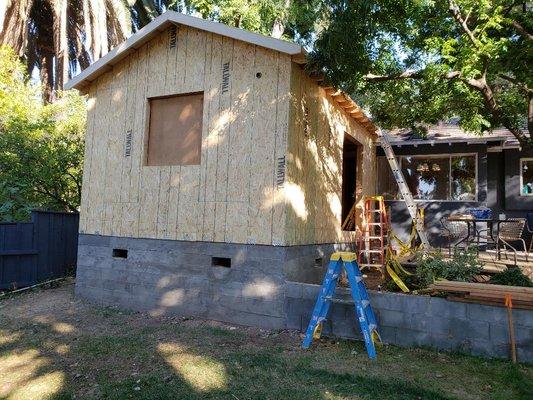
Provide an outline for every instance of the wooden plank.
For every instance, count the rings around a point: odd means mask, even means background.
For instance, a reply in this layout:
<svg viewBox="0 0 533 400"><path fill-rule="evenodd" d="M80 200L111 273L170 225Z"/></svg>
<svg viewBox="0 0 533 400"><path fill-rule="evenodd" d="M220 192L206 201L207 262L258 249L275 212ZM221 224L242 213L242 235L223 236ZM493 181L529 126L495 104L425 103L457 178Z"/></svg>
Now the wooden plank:
<svg viewBox="0 0 533 400"><path fill-rule="evenodd" d="M82 190L80 210L79 233L89 233L88 226L89 196L91 185L91 175L92 171L91 166L93 161L94 143L94 138L95 134L94 130L96 122L97 114L96 115L98 98L97 93L97 85L92 85L89 89L87 103L87 127L85 136L84 161L83 167Z"/></svg>
<svg viewBox="0 0 533 400"><path fill-rule="evenodd" d="M144 142L146 131L146 116L147 102L146 97L148 85L149 72L149 53L150 43L138 50L137 65L137 77L135 82L134 101L134 114L132 136L131 166L130 171L129 187L127 201L139 203L140 178L142 165L144 164ZM135 229L130 232L135 232L138 228Z"/></svg>
<svg viewBox="0 0 533 400"><path fill-rule="evenodd" d="M136 119L138 82L144 78L138 75L142 64L143 63L139 60L140 56L139 52L135 52L130 57L130 67L128 71L126 99L126 114L124 122L121 153L123 158L121 176L119 199L121 204L120 211L115 217L114 225L118 231L120 236L133 236L137 234L138 202L131 203L131 191L132 173L138 175L138 168L134 168L135 162L135 146L139 146L140 136L138 131L136 135ZM127 152L126 146L129 146L129 156Z"/></svg>
<svg viewBox="0 0 533 400"><path fill-rule="evenodd" d="M220 102L222 79L222 37L213 34L211 42L211 59L209 64L208 81L206 88L207 104L206 110L208 114L208 128L207 137L204 145L203 171L204 175L203 196L204 204L202 224L202 240L207 241L215 241L215 219L217 172L217 163L219 142L221 138L220 131L224 125L223 117L220 111Z"/></svg>
<svg viewBox="0 0 533 400"><path fill-rule="evenodd" d="M143 212L147 213L145 237L162 238L167 238L166 227L167 229L168 204L170 185L170 166L148 166L148 152L144 150L144 156L147 159L143 165L143 183L143 188L150 192L145 200L151 199L154 203L143 203ZM149 72L150 71L147 93L148 97L158 97L170 94L168 88L169 78L168 80L167 69L169 48L168 41L168 31L163 31L153 42L153 46L150 50ZM145 136L145 145L147 144L148 136ZM145 124L149 127L149 121Z"/></svg>
<svg viewBox="0 0 533 400"><path fill-rule="evenodd" d="M108 235L117 236L120 234L122 222L122 210L120 201L121 197L121 187L123 164L127 158L124 155L124 141L126 133L125 126L127 113L128 87L128 79L130 75L130 63L131 59L129 58L123 60L113 68L113 84L111 104L110 108L111 116L108 127L107 134L109 138L107 158L107 173L105 187L103 195L106 206L105 211L103 232Z"/></svg>
<svg viewBox="0 0 533 400"><path fill-rule="evenodd" d="M255 57L255 47L241 42L234 42L233 73L235 77L232 82L231 91L232 100L231 112L234 117L231 129L229 148L227 205L226 228L226 240L233 243L247 243L248 214L247 210L249 195L249 160L251 148L251 137L253 126L253 108L254 94L253 87L255 75L250 67Z"/></svg>
<svg viewBox="0 0 533 400"><path fill-rule="evenodd" d="M200 233L201 224L198 223L201 219L199 199L200 181L200 165L181 166L180 177L180 188L178 213L177 222L177 240L198 240ZM185 72L184 90L188 92L195 92L204 91L206 51L206 33L195 29L188 29ZM204 122L202 137L206 137L206 133L205 117Z"/></svg>
<svg viewBox="0 0 533 400"><path fill-rule="evenodd" d="M441 288L453 289L468 290L480 291L495 292L508 292L528 294L533 295L533 288L527 287L521 287L500 285L477 283L466 282L452 281L441 281L437 282L430 286L436 289Z"/></svg>
<svg viewBox="0 0 533 400"><path fill-rule="evenodd" d="M103 227L104 201L104 196L103 192L105 187L106 168L107 162L108 137L107 133L108 127L108 121L107 112L109 111L111 102L111 89L101 89L98 84L98 96L96 112L95 114L97 119L94 129L94 134L93 143L98 145L93 145L93 157L91 165L93 172L90 178L90 184L88 196L87 231L93 234L103 234L102 225Z"/></svg>
<svg viewBox="0 0 533 400"><path fill-rule="evenodd" d="M298 154L301 128L301 103L302 99L301 76L299 68L293 64L291 66L290 89L290 100L289 123L287 142L286 173L286 179L284 187L287 220L286 229L286 245L292 245L299 244L297 237L297 233L299 229L296 210L299 206L296 196L299 188L299 169L301 169L301 161Z"/></svg>
<svg viewBox="0 0 533 400"><path fill-rule="evenodd" d="M214 91L212 85L212 69L213 35L208 33L205 38L205 51L203 83L204 97L203 124L201 151L201 162L199 181L198 206L197 234L198 240L203 240L204 234L204 225L206 205L206 196L207 184L212 182L212 177L208 177L208 156L210 149L208 144L213 138L211 130L210 110L210 106L218 86L215 86ZM214 203L211 202L213 211L214 213Z"/></svg>
<svg viewBox="0 0 533 400"><path fill-rule="evenodd" d="M272 186L272 171L276 169L274 156L276 135L276 110L278 74L277 65L277 54L263 48L256 48L254 69L250 72L256 75L253 84L253 123L251 131L251 146L248 161L249 182L248 205L248 228L247 239L248 243L265 244L271 244L272 237L271 226L271 220L273 201L271 194Z"/></svg>
<svg viewBox="0 0 533 400"><path fill-rule="evenodd" d="M272 235L271 243L274 245L287 245L286 231L287 227L287 216L284 190L286 181L287 143L287 139L289 132L289 115L291 104L291 62L289 57L279 54L278 55L277 73L276 118L275 151L275 167L272 173L272 193L273 203L271 229Z"/></svg>
<svg viewBox="0 0 533 400"><path fill-rule="evenodd" d="M175 66L172 75L173 81L169 89L174 93L181 93L185 92L186 69L185 68L187 61L187 43L188 33L187 28L179 26L177 30L177 40L175 52ZM170 169L170 183L168 202L167 228L166 233L168 239L176 239L177 235L177 230L179 201L181 178L181 166L172 166Z"/></svg>
<svg viewBox="0 0 533 400"><path fill-rule="evenodd" d="M232 124L235 117L232 110L232 104L233 82L237 79L235 75L233 58L234 50L234 41L227 38L222 38L222 67L227 66L227 71L229 75L227 82L227 86L222 87L222 71L220 71L220 83L221 87L220 104L220 123L217 144L218 151L217 158L217 175L215 193L215 220L214 241L219 242L224 242L226 238L226 225L227 203L229 152L232 132L231 131Z"/></svg>
<svg viewBox="0 0 533 400"><path fill-rule="evenodd" d="M139 60L139 52L135 52L130 57L130 67L128 71L126 99L126 116L123 130L124 134L123 141L123 155L125 158L122 164L120 191L120 202L125 203L130 202L130 187L132 168L132 156L134 143L134 139L139 139L134 135L135 123L135 118L137 90L137 83L139 79L139 68L141 63ZM129 131L131 134L131 144L130 155L126 156L125 152L126 148L126 136Z"/></svg>
<svg viewBox="0 0 533 400"><path fill-rule="evenodd" d="M143 148L140 181L140 191L139 195L140 199L139 236L146 238L157 238L157 225L160 187L160 167L145 166L145 148L147 141L147 135L145 135L143 142ZM164 73L165 63L160 61L166 57L166 34L161 34L149 43L147 66L147 78L148 80L146 97L156 97L160 95L164 89L164 84L165 78ZM147 105L146 108L144 122L144 132L147 132L149 120L149 111Z"/></svg>

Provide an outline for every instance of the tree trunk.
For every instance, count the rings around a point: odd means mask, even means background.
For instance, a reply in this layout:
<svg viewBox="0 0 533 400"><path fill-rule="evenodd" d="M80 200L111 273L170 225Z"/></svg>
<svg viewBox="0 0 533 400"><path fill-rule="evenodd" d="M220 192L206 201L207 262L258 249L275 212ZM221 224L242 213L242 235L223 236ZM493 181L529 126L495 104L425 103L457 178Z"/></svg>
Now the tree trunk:
<svg viewBox="0 0 533 400"><path fill-rule="evenodd" d="M484 78L476 81L478 85L471 85L479 91L482 95L486 106L493 116L496 121L498 121L516 137L522 147L527 148L531 148L533 145L533 140L520 129L515 126L512 122L502 111L495 99L493 91ZM531 109L531 100L528 107Z"/></svg>
<svg viewBox="0 0 533 400"><path fill-rule="evenodd" d="M69 60L68 47L67 24L67 7L68 3L67 0L56 0L54 6L53 34L54 38L54 47L56 59L55 78L55 90L62 90L64 84L68 80L69 74Z"/></svg>
<svg viewBox="0 0 533 400"><path fill-rule="evenodd" d="M284 10L282 14L276 18L274 22L273 27L271 34L271 36L278 39L282 37L284 32L288 14L291 3L291 1L289 0L285 0Z"/></svg>
<svg viewBox="0 0 533 400"><path fill-rule="evenodd" d="M13 48L16 53L22 57L26 49L28 37L28 21L30 12L34 1L32 0L0 0L0 45L8 45Z"/></svg>
<svg viewBox="0 0 533 400"><path fill-rule="evenodd" d="M40 79L43 86L43 99L45 103L49 103L53 101L54 97L54 90L53 67L53 53L47 53L41 56L40 65Z"/></svg>

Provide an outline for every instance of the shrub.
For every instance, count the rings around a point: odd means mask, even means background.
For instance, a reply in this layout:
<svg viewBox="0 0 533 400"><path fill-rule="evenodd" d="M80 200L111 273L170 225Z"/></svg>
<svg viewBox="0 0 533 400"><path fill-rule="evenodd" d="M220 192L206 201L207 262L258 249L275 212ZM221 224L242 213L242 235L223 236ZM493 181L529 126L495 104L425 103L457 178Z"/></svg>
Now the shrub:
<svg viewBox="0 0 533 400"><path fill-rule="evenodd" d="M483 265L478 259L476 250L472 248L464 250L455 249L453 256L449 259L445 259L442 253L438 252L419 255L417 259L416 276L418 279L420 288L425 288L432 284L436 279L443 279L457 281L468 282L472 281L474 276L479 274L482 271Z"/></svg>
<svg viewBox="0 0 533 400"><path fill-rule="evenodd" d="M533 283L531 279L527 276L523 274L519 267L512 267L514 268L509 268L504 271L500 272L496 274L490 279L490 283L494 284L512 286L533 287Z"/></svg>
<svg viewBox="0 0 533 400"><path fill-rule="evenodd" d="M51 104L44 104L39 96L39 88L29 80L24 67L14 52L6 46L0 46L0 221L24 220L28 218L30 209L37 208L61 211L77 211L79 205L81 193L85 122L85 99L73 91L57 93L57 100Z"/></svg>

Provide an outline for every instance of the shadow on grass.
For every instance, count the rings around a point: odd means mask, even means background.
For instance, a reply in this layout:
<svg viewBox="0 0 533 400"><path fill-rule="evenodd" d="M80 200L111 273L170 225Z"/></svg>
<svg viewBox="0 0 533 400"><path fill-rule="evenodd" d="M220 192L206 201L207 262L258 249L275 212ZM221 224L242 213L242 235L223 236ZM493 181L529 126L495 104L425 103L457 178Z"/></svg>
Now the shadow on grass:
<svg viewBox="0 0 533 400"><path fill-rule="evenodd" d="M190 335L180 335L179 326L175 327L177 340L169 340L158 335L158 328L145 328L140 332L117 336L97 335L86 335L70 323L50 319L49 323L33 321L17 329L2 328L3 338L11 338L0 345L0 357L6 364L1 367L4 387L0 397L7 399L42 398L65 399L72 397L118 399L126 398L145 399L268 399L312 399L329 398L333 395L363 398L400 399L449 399L441 394L403 382L387 381L355 374L340 374L313 368L302 363L292 363L285 359L279 349L273 349L273 354L251 348L239 349L245 336L228 334L225 330L198 328ZM206 342L197 344L198 335L202 335ZM227 347L227 351L219 351L223 347Z"/></svg>
<svg viewBox="0 0 533 400"><path fill-rule="evenodd" d="M352 398L357 399L421 399L442 400L455 398L436 390L424 382L388 377L386 357L383 361L384 377L376 377L360 369L352 373L338 372L316 365L320 350L304 352L274 342L250 343L251 338L242 332L207 326L188 326L161 321L145 326L132 323L128 316L112 310L94 307L93 326L67 313L36 316L23 322L2 317L3 322L0 328L0 399L68 399L72 398L135 399L310 399ZM509 364L504 379L515 397L527 399L532 387L518 367Z"/></svg>

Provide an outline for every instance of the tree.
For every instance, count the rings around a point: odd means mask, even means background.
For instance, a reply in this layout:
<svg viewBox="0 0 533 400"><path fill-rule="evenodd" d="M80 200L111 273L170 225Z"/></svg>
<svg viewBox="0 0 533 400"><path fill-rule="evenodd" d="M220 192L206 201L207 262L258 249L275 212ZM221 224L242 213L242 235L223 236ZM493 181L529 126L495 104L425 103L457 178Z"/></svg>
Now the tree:
<svg viewBox="0 0 533 400"><path fill-rule="evenodd" d="M24 58L29 74L35 67L39 70L45 102L53 100L55 91L61 90L64 84L74 71L85 68L108 52L114 46L123 41L131 32L131 20L127 0L5 0L0 3L0 45L10 45L19 56Z"/></svg>
<svg viewBox="0 0 533 400"><path fill-rule="evenodd" d="M77 211L80 203L83 153L83 137L85 129L85 100L73 91L58 94L57 100L51 104L43 104L40 98L40 88L30 83L25 68L12 49L4 46L0 48L0 220L20 220L27 216L30 208L42 208L65 211Z"/></svg>
<svg viewBox="0 0 533 400"><path fill-rule="evenodd" d="M323 9L323 2L318 0L188 0L135 0L132 10L134 30L141 28L166 10L173 10L189 14L199 14L202 18L224 23L228 25L279 38L284 37L291 39L295 39L305 42L311 40L315 28L315 24L319 19Z"/></svg>
<svg viewBox="0 0 533 400"><path fill-rule="evenodd" d="M329 14L326 28L316 41L316 48L312 55L311 68L323 71L331 82L352 93L369 108L376 121L384 127L413 126L416 122L431 123L458 116L463 129L481 134L495 127L504 126L526 147L533 145L533 86L531 68L533 64L533 11L526 1L496 0L408 0L354 1L328 0Z"/></svg>

